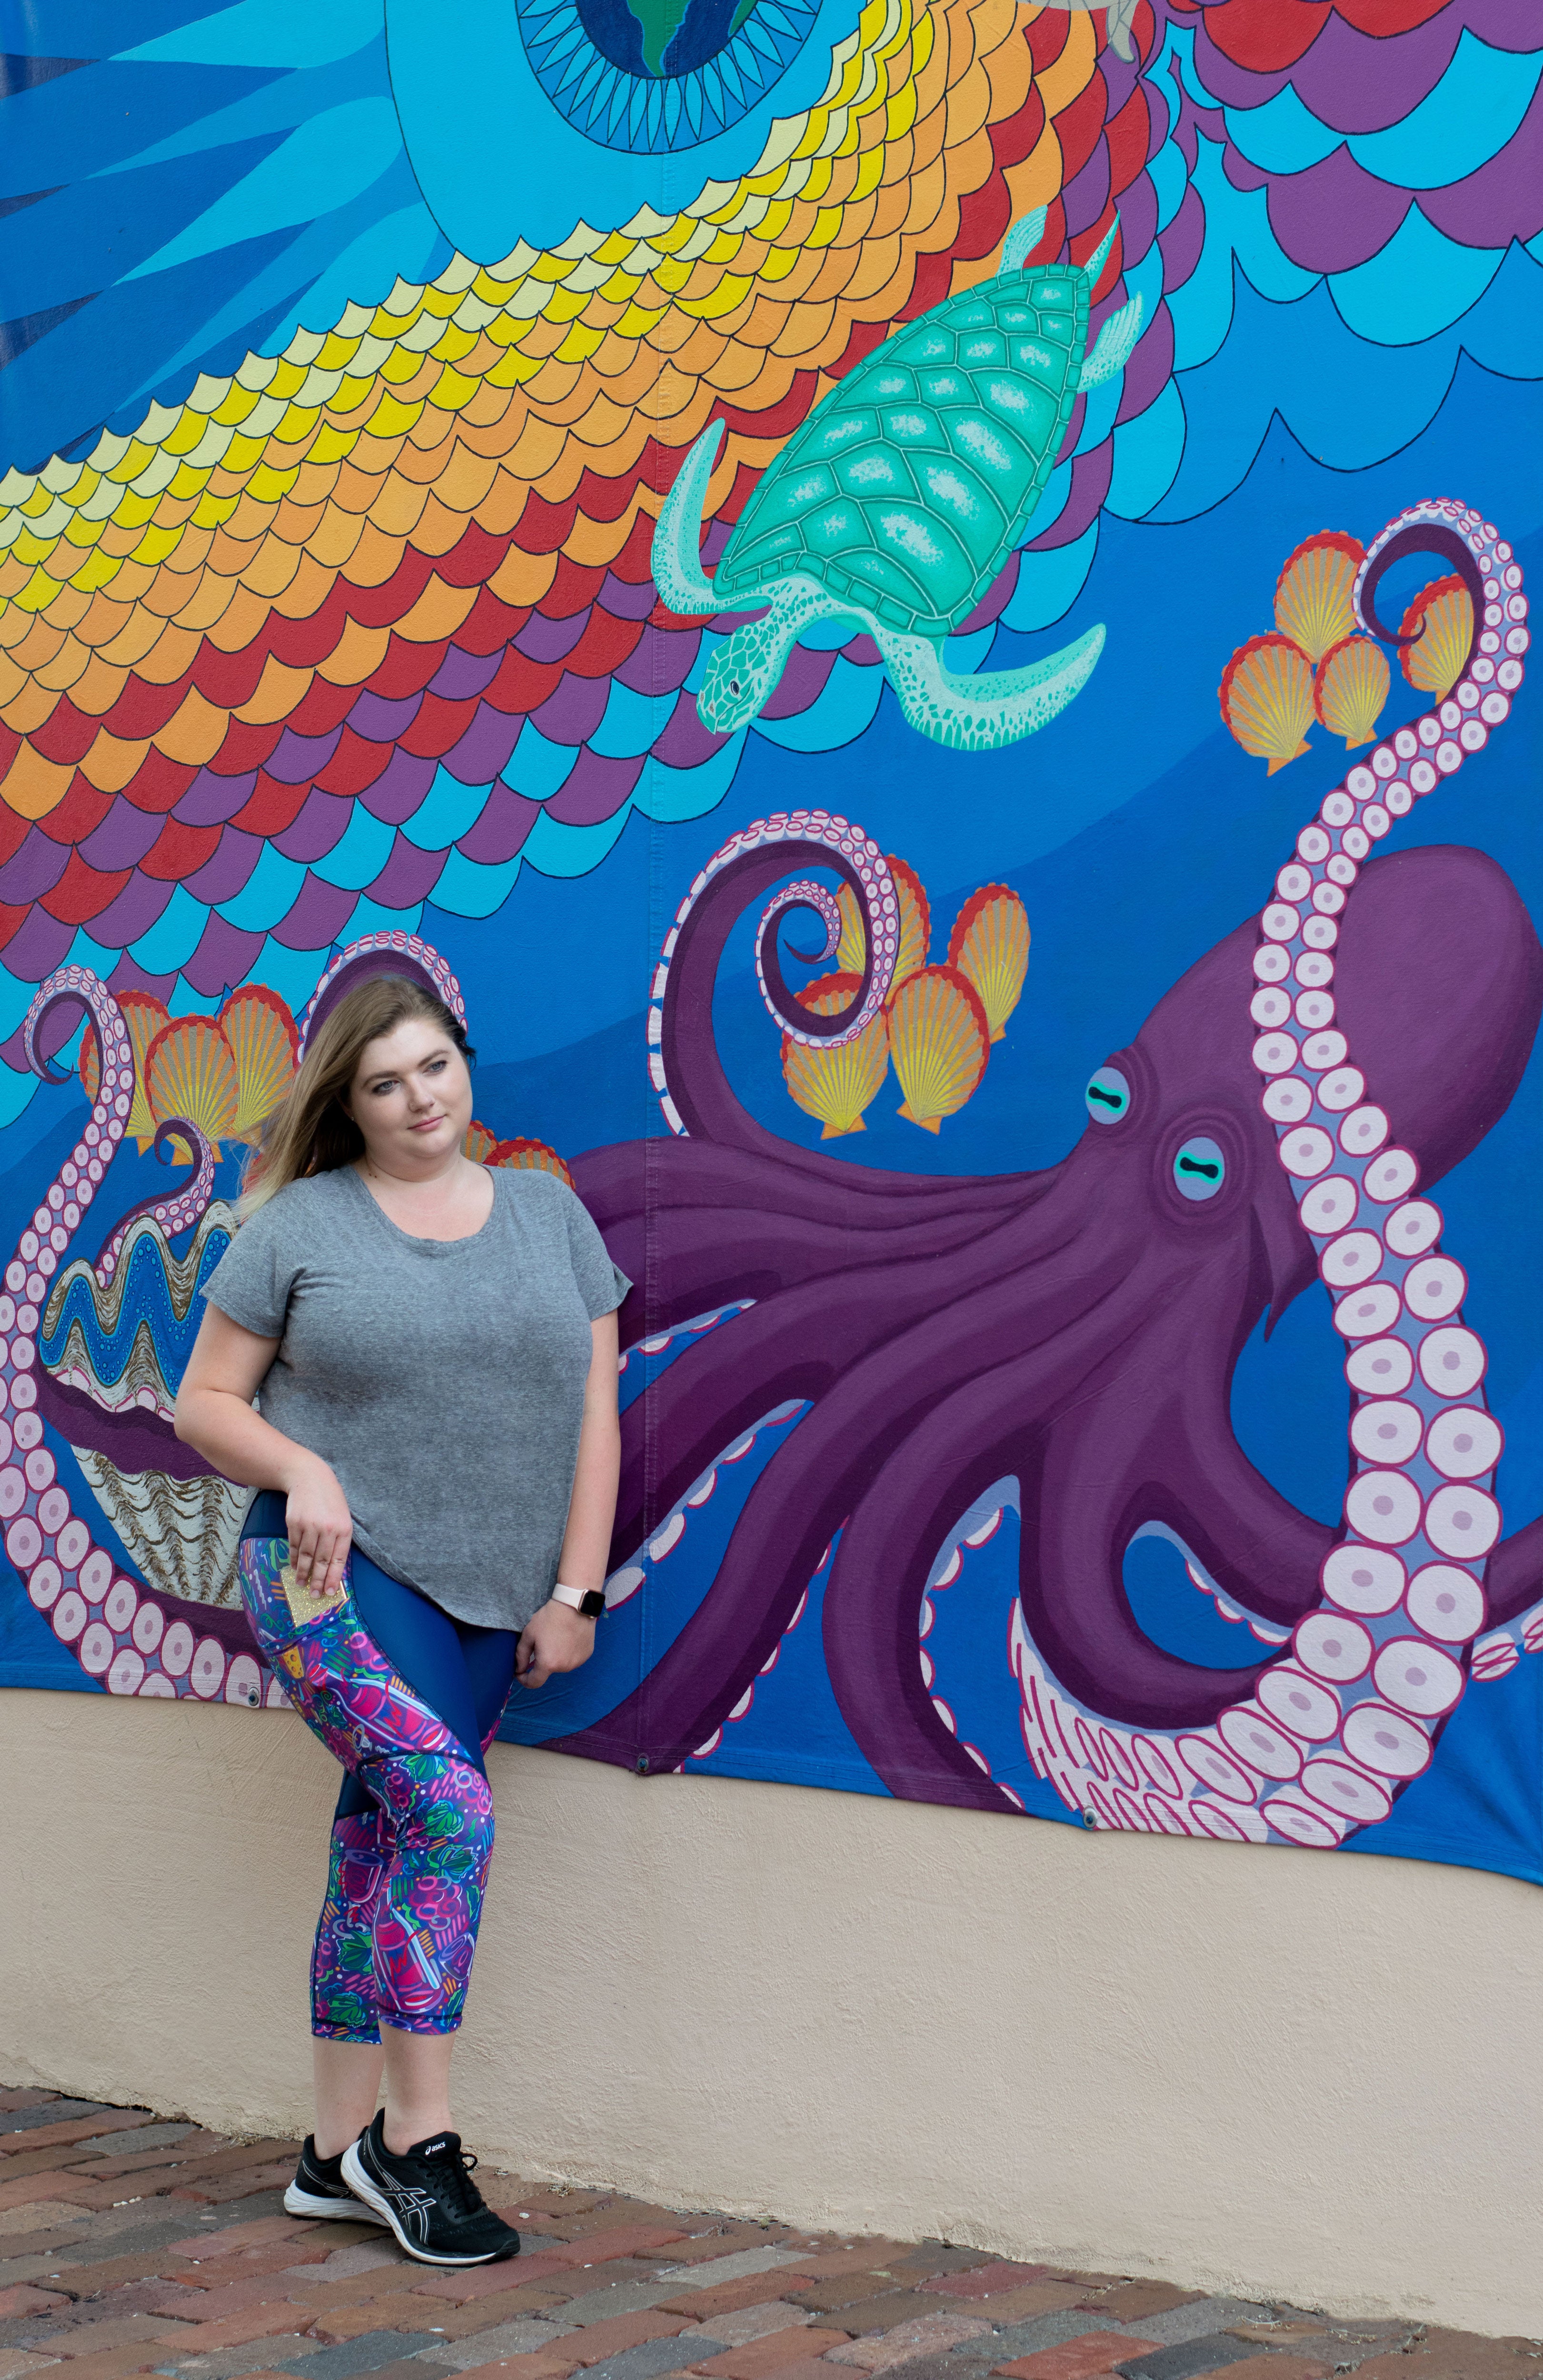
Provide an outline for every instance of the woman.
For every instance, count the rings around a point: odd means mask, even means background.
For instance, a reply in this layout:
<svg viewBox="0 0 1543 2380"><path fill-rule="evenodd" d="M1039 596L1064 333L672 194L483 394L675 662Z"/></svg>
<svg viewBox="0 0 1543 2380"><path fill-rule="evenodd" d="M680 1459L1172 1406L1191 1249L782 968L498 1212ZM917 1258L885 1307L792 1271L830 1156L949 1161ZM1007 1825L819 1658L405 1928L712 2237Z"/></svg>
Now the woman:
<svg viewBox="0 0 1543 2380"><path fill-rule="evenodd" d="M484 2205L449 2119L448 2066L466 1997L494 1828L483 1759L515 1679L531 1690L589 1658L607 1564L619 1468L616 1308L628 1288L576 1196L553 1174L479 1166L463 1154L472 1103L466 1034L421 982L381 975L347 990L316 1026L291 1091L249 1165L237 1234L206 1286L207 1311L176 1401L176 1431L225 1477L257 1489L240 1546L239 1578L253 1629L293 1703L346 1767L310 1976L317 2119L285 2200L292 2214L379 2220L419 2262L460 2265L516 2255L519 2236Z"/></svg>

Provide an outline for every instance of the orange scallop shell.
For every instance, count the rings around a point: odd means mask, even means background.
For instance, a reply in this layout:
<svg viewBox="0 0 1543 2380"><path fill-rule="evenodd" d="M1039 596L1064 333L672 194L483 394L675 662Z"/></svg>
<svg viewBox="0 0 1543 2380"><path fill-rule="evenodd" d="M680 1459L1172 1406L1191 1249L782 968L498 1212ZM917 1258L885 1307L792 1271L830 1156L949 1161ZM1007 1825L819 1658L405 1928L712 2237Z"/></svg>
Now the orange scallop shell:
<svg viewBox="0 0 1543 2380"><path fill-rule="evenodd" d="M298 1038L293 1016L282 996L265 986L250 985L238 989L225 1002L218 1017L236 1062L238 1086L237 1110L230 1136L254 1142L265 1119L288 1093L298 1062Z"/></svg>
<svg viewBox="0 0 1543 2380"><path fill-rule="evenodd" d="M784 1035L782 1063L786 1087L796 1105L821 1123L822 1140L865 1130L864 1112L883 1083L889 1065L889 1025L881 1010L850 1040L838 1045L808 1046ZM807 984L796 995L799 1005L816 1015L828 1016L848 1007L861 988L861 974L843 970Z"/></svg>
<svg viewBox="0 0 1543 2380"><path fill-rule="evenodd" d="M962 906L950 935L947 962L966 976L977 990L988 1018L992 1042L1003 1039L1005 1023L1020 999L1028 964L1031 935L1025 906L1019 895L1005 886L989 885L975 892Z"/></svg>
<svg viewBox="0 0 1543 2380"><path fill-rule="evenodd" d="M1302 651L1284 635L1271 634L1253 638L1233 653L1219 688L1221 714L1235 740L1251 755L1267 759L1270 775L1307 750L1306 737L1314 715L1312 672Z"/></svg>
<svg viewBox="0 0 1543 2380"><path fill-rule="evenodd" d="M1391 687L1391 669L1381 648L1368 637L1355 634L1330 650L1320 663L1315 676L1314 699L1318 716L1332 733L1342 735L1352 749L1371 740Z"/></svg>
<svg viewBox="0 0 1543 2380"><path fill-rule="evenodd" d="M146 1054L145 1075L150 1110L156 1124L183 1116L200 1128L219 1158L221 1137L231 1135L237 1113L240 1087L234 1052L219 1023L206 1016L186 1016L168 1023L155 1037Z"/></svg>
<svg viewBox="0 0 1543 2380"><path fill-rule="evenodd" d="M1290 556L1277 582L1274 610L1276 626L1316 665L1332 647L1355 632L1356 625L1353 601L1354 583L1366 553L1360 541L1346 532L1324 531L1303 541Z"/></svg>
<svg viewBox="0 0 1543 2380"><path fill-rule="evenodd" d="M898 1114L928 1130L938 1133L942 1118L955 1113L974 1093L986 1071L990 1043L990 1026L978 994L966 975L947 965L926 967L907 979L891 1004L889 1020L891 1052L897 1077L905 1095Z"/></svg>
<svg viewBox="0 0 1543 2380"><path fill-rule="evenodd" d="M146 1094L146 1055L157 1034L171 1022L170 1012L161 1000L142 991L129 990L115 996L129 1036L134 1059L135 1088L127 1128L142 1154L153 1139L155 1125ZM100 1083L100 1055L94 1028L89 1023L82 1036L78 1061L79 1075L88 1099L94 1102Z"/></svg>
<svg viewBox="0 0 1543 2380"><path fill-rule="evenodd" d="M540 1170L556 1174L570 1189L575 1186L570 1170L558 1153L548 1145L533 1138L519 1136L500 1140L483 1162L516 1170Z"/></svg>
<svg viewBox="0 0 1543 2380"><path fill-rule="evenodd" d="M893 855L885 856L894 882L899 906L899 949L891 991L926 964L931 929L929 900L920 879L909 864ZM857 898L844 882L838 893L843 929L835 956L838 970L861 978L866 959L866 938Z"/></svg>
<svg viewBox="0 0 1543 2380"><path fill-rule="evenodd" d="M1401 625L1401 635L1417 639L1401 647L1402 668L1408 681L1417 688L1444 698L1461 675L1472 644L1475 616L1470 593L1459 577L1448 576L1428 584L1413 599Z"/></svg>

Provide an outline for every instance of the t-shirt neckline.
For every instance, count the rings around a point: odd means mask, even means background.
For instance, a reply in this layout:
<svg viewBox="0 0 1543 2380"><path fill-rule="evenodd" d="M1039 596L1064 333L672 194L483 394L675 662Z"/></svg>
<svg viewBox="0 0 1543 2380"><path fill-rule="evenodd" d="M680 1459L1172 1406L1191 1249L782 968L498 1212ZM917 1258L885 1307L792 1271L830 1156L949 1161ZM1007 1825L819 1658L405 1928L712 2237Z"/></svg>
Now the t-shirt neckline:
<svg viewBox="0 0 1543 2380"><path fill-rule="evenodd" d="M494 1169L483 1166L492 1184L492 1197L488 1215L476 1232L448 1241L410 1233L395 1222L371 1193L352 1162L339 1169L353 1181L358 1195L394 1239L413 1251L425 1253L435 1257L443 1257L483 1240L490 1232L498 1215L500 1205L498 1175Z"/></svg>

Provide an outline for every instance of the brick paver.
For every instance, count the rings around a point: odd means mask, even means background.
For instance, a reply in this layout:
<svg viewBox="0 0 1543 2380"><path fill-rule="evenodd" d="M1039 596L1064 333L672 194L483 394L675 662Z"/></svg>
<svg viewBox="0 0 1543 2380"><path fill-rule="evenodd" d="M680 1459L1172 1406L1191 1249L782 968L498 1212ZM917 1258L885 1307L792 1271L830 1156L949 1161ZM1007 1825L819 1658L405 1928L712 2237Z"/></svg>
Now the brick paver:
<svg viewBox="0 0 1543 2380"><path fill-rule="evenodd" d="M856 2380L862 2373L943 2380L1327 2380L1359 2367L1360 2380L1543 2380L1543 2348L1397 2321L1345 2322L1294 2307L1208 2295L1168 2280L1022 2262L945 2242L836 2237L768 2220L679 2211L604 2190L565 2190L507 2175L488 2178L488 2199L522 2230L526 2252L502 2265L442 2272L409 2262L376 2225L294 2221L279 2210L296 2152L291 2142L229 2140L177 2117L18 2088L0 2088L0 2380L128 2380L154 2372L173 2380Z"/></svg>
<svg viewBox="0 0 1543 2380"><path fill-rule="evenodd" d="M1051 2269L1046 2265L998 2261L959 2272L944 2272L915 2284L926 2291L967 2299L982 2299L1019 2289L1025 2285L1044 2280Z"/></svg>
<svg viewBox="0 0 1543 2380"><path fill-rule="evenodd" d="M827 2350L849 2344L844 2332L812 2326L783 2331L696 2362L691 2368L713 2380L763 2380L787 2364L799 2363L823 2356Z"/></svg>
<svg viewBox="0 0 1543 2380"><path fill-rule="evenodd" d="M983 2318L959 2313L940 2313L904 2321L885 2332L859 2338L832 2352L830 2361L855 2365L869 2372L879 2372L991 2335L992 2325Z"/></svg>
<svg viewBox="0 0 1543 2380"><path fill-rule="evenodd" d="M1154 2280L1136 2280L1101 2292L1088 2302L1098 2311L1124 2322L1138 2322L1150 2315L1159 2314L1199 2300L1205 2293L1183 2290L1171 2284Z"/></svg>
<svg viewBox="0 0 1543 2380"><path fill-rule="evenodd" d="M1098 2331L995 2367L1008 2380L1094 2380L1094 2376L1112 2373L1120 2361L1151 2344L1124 2332Z"/></svg>
<svg viewBox="0 0 1543 2380"><path fill-rule="evenodd" d="M1213 2380L1330 2380L1334 2367L1330 2363L1284 2355L1261 2355L1233 2365L1222 2367L1213 2375Z"/></svg>

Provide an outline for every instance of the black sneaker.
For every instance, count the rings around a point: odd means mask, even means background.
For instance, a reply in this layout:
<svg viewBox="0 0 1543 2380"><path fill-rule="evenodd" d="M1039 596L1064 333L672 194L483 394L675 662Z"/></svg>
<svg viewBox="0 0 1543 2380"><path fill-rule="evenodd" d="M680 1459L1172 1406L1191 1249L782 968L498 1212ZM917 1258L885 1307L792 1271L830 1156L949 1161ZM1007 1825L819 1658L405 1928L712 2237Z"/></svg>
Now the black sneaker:
<svg viewBox="0 0 1543 2380"><path fill-rule="evenodd" d="M317 2155L313 2136L307 2136L294 2179L285 2192L284 2206L290 2215L310 2219L348 2219L381 2224L384 2219L374 2207L355 2197L342 2173L342 2155L324 2159Z"/></svg>
<svg viewBox="0 0 1543 2380"><path fill-rule="evenodd" d="M440 2265L463 2265L506 2260L519 2253L520 2235L487 2207L470 2175L478 2160L463 2151L456 2132L437 2133L399 2156L385 2149L383 2110L341 2159L342 2177L350 2192L391 2228L405 2252L419 2261Z"/></svg>

